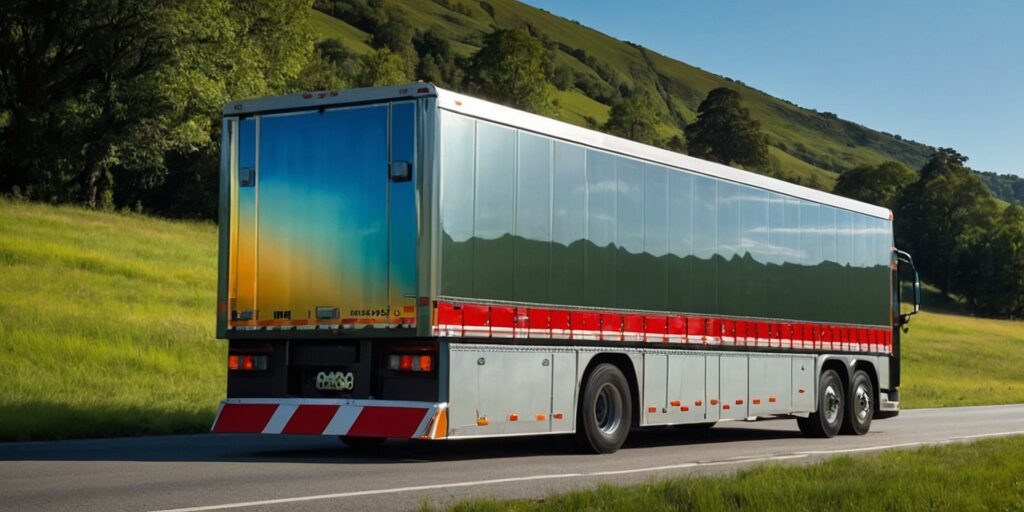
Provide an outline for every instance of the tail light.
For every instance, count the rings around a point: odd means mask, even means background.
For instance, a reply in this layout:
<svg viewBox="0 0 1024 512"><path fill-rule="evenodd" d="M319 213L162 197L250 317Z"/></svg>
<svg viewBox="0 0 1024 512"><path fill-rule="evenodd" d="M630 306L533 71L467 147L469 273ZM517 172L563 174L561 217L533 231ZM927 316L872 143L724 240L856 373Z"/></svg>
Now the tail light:
<svg viewBox="0 0 1024 512"><path fill-rule="evenodd" d="M392 354L389 358L389 369L393 371L420 372L429 372L434 368L433 355Z"/></svg>
<svg viewBox="0 0 1024 512"><path fill-rule="evenodd" d="M269 357L265 355L250 355L230 354L228 358L228 369L236 371L259 371L268 369Z"/></svg>

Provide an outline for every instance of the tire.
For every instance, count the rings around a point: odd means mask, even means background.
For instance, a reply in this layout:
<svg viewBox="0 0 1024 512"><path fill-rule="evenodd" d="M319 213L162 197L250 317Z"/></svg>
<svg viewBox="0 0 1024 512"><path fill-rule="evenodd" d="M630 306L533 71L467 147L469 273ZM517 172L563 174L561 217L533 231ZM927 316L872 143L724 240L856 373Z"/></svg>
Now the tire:
<svg viewBox="0 0 1024 512"><path fill-rule="evenodd" d="M818 406L816 412L810 414L808 418L797 418L799 429L805 436L830 438L838 434L844 422L846 397L843 385L837 373L833 370L825 370L819 379L818 394Z"/></svg>
<svg viewBox="0 0 1024 512"><path fill-rule="evenodd" d="M347 436L343 435L338 437L350 448L356 451L371 451L380 447L386 439L384 438L360 437Z"/></svg>
<svg viewBox="0 0 1024 512"><path fill-rule="evenodd" d="M875 393L871 379L865 371L858 370L854 374L850 387L850 391L847 397L847 403L843 425L840 432L848 435L863 435L868 433L874 415Z"/></svg>
<svg viewBox="0 0 1024 512"><path fill-rule="evenodd" d="M613 453L621 447L628 436L632 421L632 405L629 385L623 373L613 364L602 363L595 367L586 380L581 393L577 415L576 443L583 451L591 453Z"/></svg>

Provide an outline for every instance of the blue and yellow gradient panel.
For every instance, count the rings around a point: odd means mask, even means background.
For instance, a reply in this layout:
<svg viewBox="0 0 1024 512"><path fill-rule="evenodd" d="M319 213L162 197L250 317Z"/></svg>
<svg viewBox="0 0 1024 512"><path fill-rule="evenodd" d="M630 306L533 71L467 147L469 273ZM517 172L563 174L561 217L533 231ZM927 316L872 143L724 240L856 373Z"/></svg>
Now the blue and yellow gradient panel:
<svg viewBox="0 0 1024 512"><path fill-rule="evenodd" d="M232 194L236 199L232 264L234 272L228 287L234 292L231 326L256 326L400 324L405 316L402 297L409 295L408 306L415 304L415 197L412 183L389 183L389 105L375 105L355 108L261 116L258 120L243 120L239 128L238 163ZM247 185L249 154L258 154L254 182ZM412 225L412 231L392 229L388 218L402 226ZM407 129L411 149L414 124L410 115ZM411 253L411 260L400 257Z"/></svg>

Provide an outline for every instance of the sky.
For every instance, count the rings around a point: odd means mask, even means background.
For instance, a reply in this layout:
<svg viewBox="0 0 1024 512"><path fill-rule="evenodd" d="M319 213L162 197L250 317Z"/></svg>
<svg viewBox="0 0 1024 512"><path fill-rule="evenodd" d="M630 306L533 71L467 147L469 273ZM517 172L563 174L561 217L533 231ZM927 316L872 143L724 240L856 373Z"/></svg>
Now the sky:
<svg viewBox="0 0 1024 512"><path fill-rule="evenodd" d="M951 147L970 158L968 165L979 170L1024 175L1024 0L855 0L777 0L642 0L525 0L529 4L714 73L742 81L748 85L808 108L836 113L842 118L937 147Z"/></svg>

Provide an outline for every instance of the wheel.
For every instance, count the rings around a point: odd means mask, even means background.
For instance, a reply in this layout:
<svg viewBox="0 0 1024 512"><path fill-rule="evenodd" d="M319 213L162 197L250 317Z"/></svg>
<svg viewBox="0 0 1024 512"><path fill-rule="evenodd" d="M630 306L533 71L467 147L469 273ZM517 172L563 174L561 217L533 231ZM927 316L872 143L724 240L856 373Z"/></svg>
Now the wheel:
<svg viewBox="0 0 1024 512"><path fill-rule="evenodd" d="M339 437L344 443L352 449L358 451L370 451L378 448L383 444L386 439L384 438L362 437L346 436L344 435Z"/></svg>
<svg viewBox="0 0 1024 512"><path fill-rule="evenodd" d="M818 407L815 413L810 414L808 418L797 418L798 426L803 434L810 437L821 437L830 438L835 436L840 431L844 418L846 397L842 383L837 373L833 370L826 370L821 375L818 388Z"/></svg>
<svg viewBox="0 0 1024 512"><path fill-rule="evenodd" d="M577 419L576 441L581 449L594 453L613 453L621 447L628 435L632 420L632 407L629 386L623 373L614 365L603 363L594 368L585 382L581 395Z"/></svg>
<svg viewBox="0 0 1024 512"><path fill-rule="evenodd" d="M844 420L841 430L842 434L863 435L869 431L874 411L874 390L870 377L864 372L859 370L854 373L850 388Z"/></svg>

